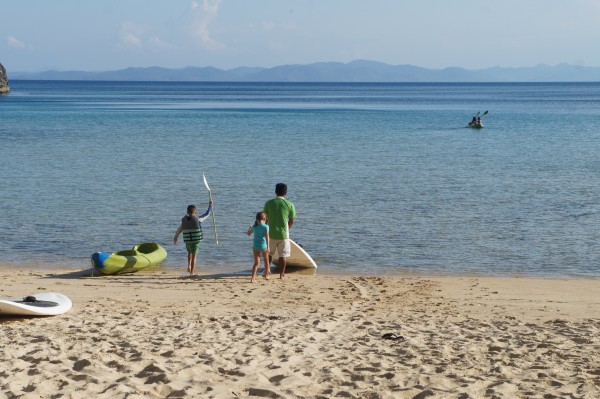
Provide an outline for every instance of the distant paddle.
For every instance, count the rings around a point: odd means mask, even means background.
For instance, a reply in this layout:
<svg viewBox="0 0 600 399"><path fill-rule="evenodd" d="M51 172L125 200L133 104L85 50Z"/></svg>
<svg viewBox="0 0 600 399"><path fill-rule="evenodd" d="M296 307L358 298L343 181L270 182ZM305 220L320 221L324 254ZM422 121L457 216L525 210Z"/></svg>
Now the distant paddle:
<svg viewBox="0 0 600 399"><path fill-rule="evenodd" d="M216 226L214 212L214 203L213 205L213 209L211 213L212 217L214 233L216 242L217 246L218 244L218 240ZM209 197L211 202L213 201L212 197L212 193L207 181L207 180L204 174L203 175L203 180L204 184L207 189L209 193Z"/></svg>

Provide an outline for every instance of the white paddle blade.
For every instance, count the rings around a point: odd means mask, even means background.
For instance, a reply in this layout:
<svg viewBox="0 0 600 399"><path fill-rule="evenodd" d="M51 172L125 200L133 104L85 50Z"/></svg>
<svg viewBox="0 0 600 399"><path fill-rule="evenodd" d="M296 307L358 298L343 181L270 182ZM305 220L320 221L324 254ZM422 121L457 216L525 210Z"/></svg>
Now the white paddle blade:
<svg viewBox="0 0 600 399"><path fill-rule="evenodd" d="M215 238L216 243L218 246L218 239L216 227L214 212L214 210L213 209L212 215L213 227ZM203 175L203 180L204 184L207 189L209 193L210 199L212 202L212 194L206 178L204 174Z"/></svg>

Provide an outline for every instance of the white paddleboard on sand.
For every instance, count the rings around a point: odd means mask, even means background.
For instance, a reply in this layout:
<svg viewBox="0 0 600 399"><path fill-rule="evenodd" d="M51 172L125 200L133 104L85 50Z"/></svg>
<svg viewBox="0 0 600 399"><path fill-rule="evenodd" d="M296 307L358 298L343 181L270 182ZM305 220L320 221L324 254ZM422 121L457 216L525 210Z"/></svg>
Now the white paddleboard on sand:
<svg viewBox="0 0 600 399"><path fill-rule="evenodd" d="M49 292L47 293L41 293L21 298L0 298L0 316L10 315L11 316L49 316L58 315L68 312L72 307L72 301L66 296L62 294Z"/></svg>
<svg viewBox="0 0 600 399"><path fill-rule="evenodd" d="M310 255L299 245L297 243L290 239L291 251L290 257L286 258L286 267L314 269L317 269L317 265ZM278 254L276 254L273 263L278 266Z"/></svg>

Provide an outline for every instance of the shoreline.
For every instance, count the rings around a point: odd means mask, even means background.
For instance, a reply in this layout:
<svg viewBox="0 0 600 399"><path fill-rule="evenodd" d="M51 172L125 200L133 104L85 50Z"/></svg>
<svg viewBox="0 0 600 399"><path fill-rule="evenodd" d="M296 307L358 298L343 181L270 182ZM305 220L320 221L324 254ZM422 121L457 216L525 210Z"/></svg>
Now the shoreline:
<svg viewBox="0 0 600 399"><path fill-rule="evenodd" d="M342 276L319 274L312 276L289 274L283 282L275 278L250 285L249 276L213 273L184 278L179 271L161 271L86 278L83 271L64 270L44 271L0 268L0 297L19 297L43 291L63 292L73 300L73 309L64 315L46 318L1 318L0 369L11 379L0 378L0 391L17 396L36 397L58 394L104 398L241 397L324 398L328 397L391 398L542 397L546 395L581 397L600 397L600 359L592 353L600 353L600 282L593 280L563 280L481 277ZM393 334L404 339L383 339L384 334Z"/></svg>
<svg viewBox="0 0 600 399"><path fill-rule="evenodd" d="M347 277L419 278L443 279L448 278L476 278L509 279L548 280L569 280L600 281L600 275L595 276L580 274L561 275L541 274L512 273L500 274L464 272L430 273L419 273L403 269L395 270L383 270L379 273L373 272L362 272L354 270L335 270L319 267L316 272L316 276ZM0 263L0 270L27 270L52 273L57 271L64 272L92 272L92 266L79 267L45 263ZM251 265L245 264L236 269L230 269L224 270L219 267L213 267L202 265L198 266L200 275L221 274L244 276L251 273ZM178 266L171 266L164 267L159 265L153 268L142 270L141 273L183 273L186 265ZM263 268L262 262L258 270ZM101 273L94 271L94 275Z"/></svg>

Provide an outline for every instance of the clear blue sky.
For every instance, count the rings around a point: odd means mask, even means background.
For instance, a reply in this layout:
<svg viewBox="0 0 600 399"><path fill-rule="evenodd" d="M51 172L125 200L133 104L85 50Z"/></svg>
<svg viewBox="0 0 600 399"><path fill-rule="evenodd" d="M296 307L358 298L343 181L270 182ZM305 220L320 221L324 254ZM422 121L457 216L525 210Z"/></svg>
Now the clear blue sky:
<svg viewBox="0 0 600 399"><path fill-rule="evenodd" d="M37 71L49 69L98 71L119 69L131 66L160 66L174 68L189 66L213 66L227 69L239 66L271 67L275 65L365 59L394 64L410 64L432 68L458 66L473 69L495 66L513 67L564 63L600 67L600 0L241 0L0 0L2 15L0 26L0 61L11 71Z"/></svg>

